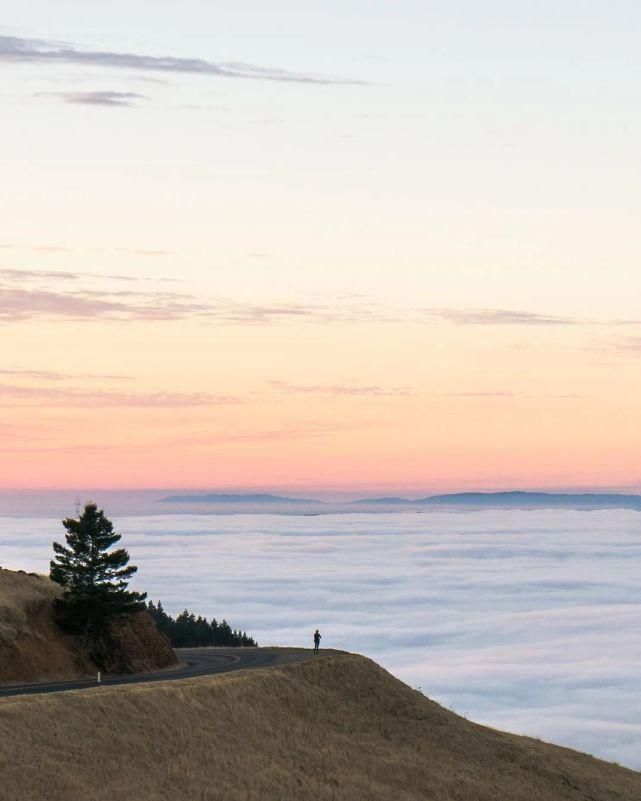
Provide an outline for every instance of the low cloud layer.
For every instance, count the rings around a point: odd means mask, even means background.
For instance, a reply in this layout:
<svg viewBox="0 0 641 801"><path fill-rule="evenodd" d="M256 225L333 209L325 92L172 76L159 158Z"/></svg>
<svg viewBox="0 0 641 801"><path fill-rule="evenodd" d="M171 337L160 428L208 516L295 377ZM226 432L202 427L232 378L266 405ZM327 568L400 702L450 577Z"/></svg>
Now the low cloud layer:
<svg viewBox="0 0 641 801"><path fill-rule="evenodd" d="M320 627L324 645L367 654L430 697L480 722L551 740L641 769L641 638L639 512L531 511L297 517L261 516L228 517L189 515L118 518L117 524L139 570L135 583L175 613L186 606L206 616L224 617L255 635L261 644L309 645L313 629ZM0 518L0 541L4 566L46 572L53 536L63 534L57 519ZM90 495L108 508L122 508L113 493L102 496ZM72 493L60 497L60 514L71 513ZM135 496L127 496L129 509L135 509Z"/></svg>
<svg viewBox="0 0 641 801"><path fill-rule="evenodd" d="M261 80L318 85L343 85L361 82L333 77L292 72L281 69L264 67L240 62L214 62L204 59L167 56L163 57L123 52L81 49L67 43L40 39L0 36L0 61L18 64L69 65L149 72L170 73L228 78Z"/></svg>

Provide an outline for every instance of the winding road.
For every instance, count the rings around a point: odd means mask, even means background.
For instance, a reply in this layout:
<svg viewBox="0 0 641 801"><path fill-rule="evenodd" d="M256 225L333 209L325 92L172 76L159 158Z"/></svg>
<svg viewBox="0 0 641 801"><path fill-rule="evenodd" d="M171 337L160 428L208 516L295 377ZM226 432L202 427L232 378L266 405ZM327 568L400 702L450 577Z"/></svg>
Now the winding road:
<svg viewBox="0 0 641 801"><path fill-rule="evenodd" d="M313 651L306 649L253 648L232 648L212 647L175 649L175 653L183 664L157 672L116 676L103 676L99 685L96 678L76 679L71 681L5 685L0 687L0 697L40 694L94 688L98 686L106 686L174 680L210 675L232 671L268 667L304 661L313 657Z"/></svg>

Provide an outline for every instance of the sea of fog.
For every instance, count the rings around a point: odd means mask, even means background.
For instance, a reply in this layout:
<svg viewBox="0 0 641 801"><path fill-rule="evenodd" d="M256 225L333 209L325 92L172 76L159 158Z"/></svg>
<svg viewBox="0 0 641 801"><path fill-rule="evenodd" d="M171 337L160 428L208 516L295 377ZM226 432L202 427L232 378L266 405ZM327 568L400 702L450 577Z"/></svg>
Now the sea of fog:
<svg viewBox="0 0 641 801"><path fill-rule="evenodd" d="M312 629L320 627L323 645L368 654L412 687L473 720L566 745L641 769L641 514L629 511L585 512L557 511L485 511L305 516L249 515L227 516L187 515L115 516L115 521L139 571L135 584L175 613L186 607L245 629L263 644L311 645ZM62 529L57 518L24 514L0 517L0 565L15 569L47 572L53 538L61 539Z"/></svg>

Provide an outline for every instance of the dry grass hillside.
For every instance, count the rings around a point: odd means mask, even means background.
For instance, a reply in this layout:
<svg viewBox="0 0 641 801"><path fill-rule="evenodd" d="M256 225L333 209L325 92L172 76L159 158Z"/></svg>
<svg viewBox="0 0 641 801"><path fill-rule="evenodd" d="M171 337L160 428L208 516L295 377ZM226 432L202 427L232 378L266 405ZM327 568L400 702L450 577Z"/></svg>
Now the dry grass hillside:
<svg viewBox="0 0 641 801"><path fill-rule="evenodd" d="M53 602L61 593L60 588L46 577L0 569L0 683L38 681L36 680L74 678L95 673L96 667L76 639L64 634L55 623ZM134 672L162 668L176 663L176 658L166 638L158 632L153 621L147 612L141 612L126 622L115 625L108 634L109 657L106 667L109 672Z"/></svg>
<svg viewBox="0 0 641 801"><path fill-rule="evenodd" d="M87 691L43 696L0 699L0 770L3 801L288 801L427 801L640 801L641 774L560 747L499 732L468 722L413 691L366 658L339 654L283 667L156 684L98 688Z"/></svg>

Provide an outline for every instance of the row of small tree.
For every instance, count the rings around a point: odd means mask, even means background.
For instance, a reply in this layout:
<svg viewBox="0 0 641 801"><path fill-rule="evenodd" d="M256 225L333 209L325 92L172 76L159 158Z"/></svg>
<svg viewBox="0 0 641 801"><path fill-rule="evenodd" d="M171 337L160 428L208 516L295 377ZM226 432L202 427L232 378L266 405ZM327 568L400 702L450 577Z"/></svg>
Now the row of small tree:
<svg viewBox="0 0 641 801"><path fill-rule="evenodd" d="M160 602L145 604L146 594L127 589L129 580L137 571L137 566L131 565L128 551L123 548L111 549L121 540L121 535L115 533L113 524L94 503L88 503L78 518L63 519L66 545L53 542L54 558L50 563L50 578L63 587L63 597L56 602L57 620L64 629L83 638L90 646L99 640L114 620L125 618L147 608L160 630L168 636L173 646L207 646L211 645L252 646L257 644L246 633L233 630L224 619L220 624L214 618L211 622L186 610L175 619L165 611Z"/></svg>
<svg viewBox="0 0 641 801"><path fill-rule="evenodd" d="M245 633L231 628L224 618L220 623L214 618L209 622L206 617L198 616L186 609L175 618L166 612L160 601L156 604L149 600L147 608L154 619L160 631L167 635L173 647L239 646L256 646L254 639Z"/></svg>

